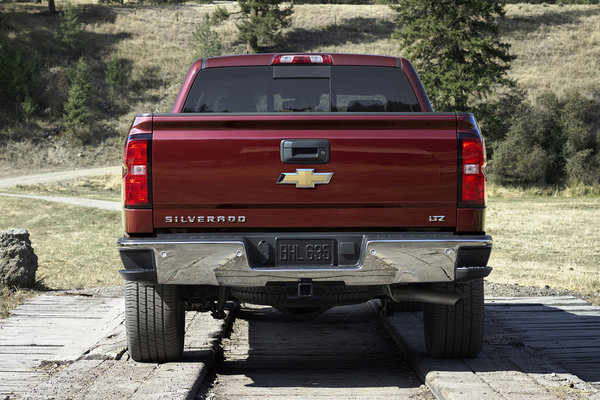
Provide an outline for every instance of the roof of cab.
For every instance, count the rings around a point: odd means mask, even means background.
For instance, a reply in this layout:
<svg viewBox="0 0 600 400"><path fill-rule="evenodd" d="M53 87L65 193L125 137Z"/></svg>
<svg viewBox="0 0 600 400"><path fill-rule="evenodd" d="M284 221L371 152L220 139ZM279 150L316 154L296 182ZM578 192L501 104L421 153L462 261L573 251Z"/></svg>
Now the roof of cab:
<svg viewBox="0 0 600 400"><path fill-rule="evenodd" d="M265 53L263 54L236 55L215 57L197 60L198 67L203 68L242 66L263 66L270 65L274 56L282 54L297 55L317 55L326 54L331 56L332 60L332 65L378 66L385 66L394 67L398 66L399 59L394 57L374 55L352 54L320 53ZM204 66L201 62L205 62Z"/></svg>

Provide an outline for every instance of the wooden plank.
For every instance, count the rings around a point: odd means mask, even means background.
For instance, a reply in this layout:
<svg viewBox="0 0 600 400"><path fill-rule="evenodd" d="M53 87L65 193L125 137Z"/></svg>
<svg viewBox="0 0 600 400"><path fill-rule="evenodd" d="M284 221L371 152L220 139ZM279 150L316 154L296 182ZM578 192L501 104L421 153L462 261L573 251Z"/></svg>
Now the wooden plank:
<svg viewBox="0 0 600 400"><path fill-rule="evenodd" d="M489 320L500 324L520 338L528 349L533 349L544 358L559 365L580 378L589 382L596 382L600 380L600 308L579 300L571 300L555 298L530 298L524 299L516 298L512 300L505 301L494 299L492 304L486 304L486 315Z"/></svg>
<svg viewBox="0 0 600 400"><path fill-rule="evenodd" d="M497 312L508 312L508 311L518 317L523 317L527 315L533 315L541 313L552 315L553 314L564 313L566 312L571 314L584 316L588 315L592 316L596 316L600 315L600 310L597 310L578 306L576 307L539 307L535 306L517 307L512 306L508 307L485 307L486 310Z"/></svg>
<svg viewBox="0 0 600 400"><path fill-rule="evenodd" d="M565 302L569 303L574 302L580 302L587 303L585 301L569 295L563 296L545 296L523 297L506 297L486 296L485 301L487 303L504 302L524 304L531 303L535 303L552 304L560 302Z"/></svg>
<svg viewBox="0 0 600 400"><path fill-rule="evenodd" d="M113 329L115 319L123 319L123 303L121 299L54 296L39 296L16 308L10 317L0 322L0 378L0 382L10 382L10 389L16 392L30 389L46 377L47 373L34 370L42 361L73 359L80 356L83 351L104 336L107 330ZM23 374L27 372L33 373L25 379L12 379L19 374Z"/></svg>

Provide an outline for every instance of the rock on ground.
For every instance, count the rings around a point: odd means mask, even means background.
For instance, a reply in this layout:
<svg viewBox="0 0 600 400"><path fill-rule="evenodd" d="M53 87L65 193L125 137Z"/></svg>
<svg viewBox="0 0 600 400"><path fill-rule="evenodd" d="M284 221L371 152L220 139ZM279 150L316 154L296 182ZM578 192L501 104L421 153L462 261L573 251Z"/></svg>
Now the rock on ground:
<svg viewBox="0 0 600 400"><path fill-rule="evenodd" d="M38 266L38 259L32 247L28 231L24 229L14 229L6 231L0 231L0 283L11 286L26 287L32 286L35 281L35 276Z"/></svg>

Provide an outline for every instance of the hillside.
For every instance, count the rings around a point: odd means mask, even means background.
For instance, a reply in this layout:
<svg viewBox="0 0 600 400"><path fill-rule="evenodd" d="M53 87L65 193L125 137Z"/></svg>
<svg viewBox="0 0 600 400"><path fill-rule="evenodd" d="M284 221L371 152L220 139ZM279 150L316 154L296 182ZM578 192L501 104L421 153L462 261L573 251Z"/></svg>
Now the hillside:
<svg viewBox="0 0 600 400"><path fill-rule="evenodd" d="M190 44L193 32L202 15L213 10L214 6L197 4L162 6L131 5L107 6L78 1L73 4L84 26L83 47L78 51L63 51L52 37L59 24L59 17L48 15L45 4L25 3L1 3L0 8L4 20L0 32L4 40L38 55L41 62L40 78L34 89L35 112L28 122L15 122L7 118L2 127L0 142L0 175L9 173L10 168L49 167L65 163L69 166L81 164L118 163L122 138L135 112L167 112L192 59ZM502 27L502 35L517 56L510 74L534 98L547 89L559 95L570 89L580 91L589 97L600 93L600 83L597 78L600 56L600 5L517 5L507 5L507 16ZM276 50L368 53L397 56L403 53L389 37L394 29L393 12L385 5L296 5L292 27L284 32L284 44ZM61 120L68 87L66 70L82 54L91 68L93 95L92 113L94 120L90 128L102 140L96 140L91 148L72 150L69 144L59 141ZM122 64L125 81L116 95L110 95L103 80L106 65L115 55ZM245 46L233 43L236 30L234 23L230 21L217 28L228 52L241 53L248 51ZM56 7L61 10L66 4L59 0ZM28 139L26 144L13 144L23 138Z"/></svg>

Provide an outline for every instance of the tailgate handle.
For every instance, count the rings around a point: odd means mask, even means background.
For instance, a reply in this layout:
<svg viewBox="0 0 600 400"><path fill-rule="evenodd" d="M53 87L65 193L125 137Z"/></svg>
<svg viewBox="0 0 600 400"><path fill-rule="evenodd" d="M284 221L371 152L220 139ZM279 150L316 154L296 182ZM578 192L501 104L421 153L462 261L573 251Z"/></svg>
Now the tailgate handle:
<svg viewBox="0 0 600 400"><path fill-rule="evenodd" d="M280 148L281 161L284 163L297 164L310 164L329 163L329 144L328 140L322 139L286 139L281 141Z"/></svg>

